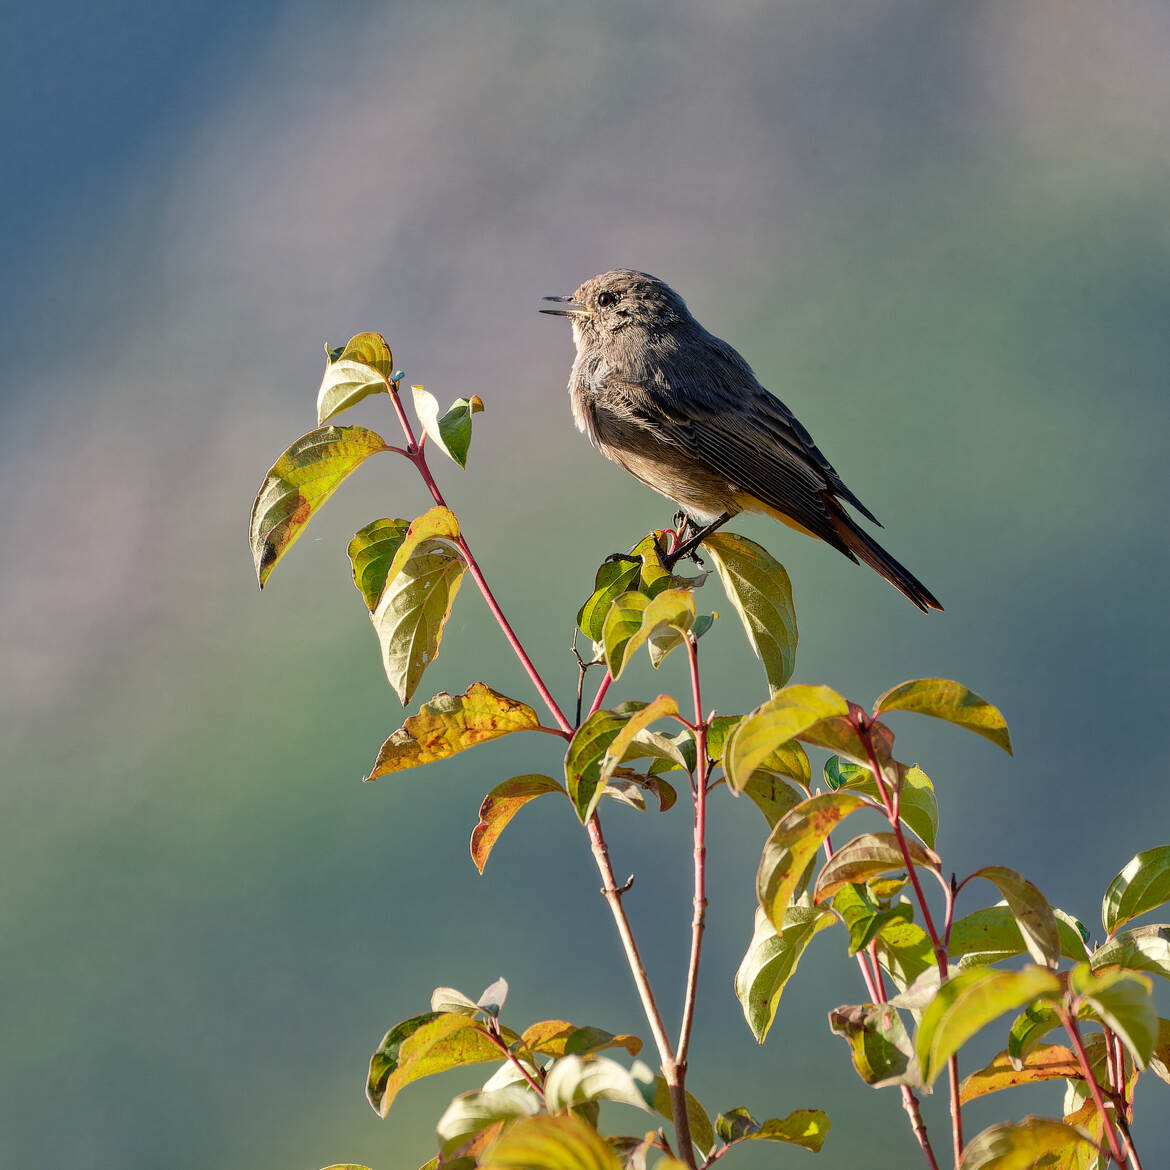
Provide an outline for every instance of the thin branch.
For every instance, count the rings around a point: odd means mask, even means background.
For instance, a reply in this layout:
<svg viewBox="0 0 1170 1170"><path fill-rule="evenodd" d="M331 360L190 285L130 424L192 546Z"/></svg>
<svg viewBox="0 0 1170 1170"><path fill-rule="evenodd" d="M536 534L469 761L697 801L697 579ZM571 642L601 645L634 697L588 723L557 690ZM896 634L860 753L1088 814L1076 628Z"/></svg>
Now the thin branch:
<svg viewBox="0 0 1170 1170"><path fill-rule="evenodd" d="M707 725L703 718L698 666L697 641L691 633L685 638L689 657L695 719L694 730L697 773L693 794L694 802L693 837L694 881L691 947L677 1057L684 1075L693 1025L697 994L697 985L706 917L706 802L708 788Z"/></svg>
<svg viewBox="0 0 1170 1170"><path fill-rule="evenodd" d="M617 885L599 820L595 812L586 826L597 865L603 879L603 893L611 909L658 1053L663 1072L669 1091L680 1156L691 1170L696 1170L683 1082L677 1060L626 913L622 902L621 891Z"/></svg>
<svg viewBox="0 0 1170 1170"><path fill-rule="evenodd" d="M543 1087L528 1071L503 1039L498 1029L498 1022L493 1019L487 1026L487 1034L509 1061L513 1064L533 1090L538 1094L542 1101L546 1098Z"/></svg>
<svg viewBox="0 0 1170 1170"><path fill-rule="evenodd" d="M599 686L598 690L587 714L586 718L593 715L599 709L607 691L613 680L608 669Z"/></svg>
<svg viewBox="0 0 1170 1170"><path fill-rule="evenodd" d="M1074 1012L1070 1012L1063 1004L1058 1004L1056 1011L1073 1044L1082 1072L1095 1106L1101 1118L1110 1153L1119 1166L1124 1166L1125 1160L1114 1127L1112 1118L1106 1108L1100 1088L1093 1073L1077 1024Z"/></svg>
<svg viewBox="0 0 1170 1170"><path fill-rule="evenodd" d="M908 870L910 878L923 918L924 925L931 940L941 978L945 980L949 972L947 949L937 930L913 863L898 814L900 801L900 793L891 794L876 756L869 722L863 713L855 709L850 718L866 749L868 765L872 773L896 840ZM961 1160L964 1142L957 1056L953 1054L948 1061L954 1161L957 1168ZM953 902L948 899L948 919L953 910ZM949 891L949 886L944 882L944 889Z"/></svg>

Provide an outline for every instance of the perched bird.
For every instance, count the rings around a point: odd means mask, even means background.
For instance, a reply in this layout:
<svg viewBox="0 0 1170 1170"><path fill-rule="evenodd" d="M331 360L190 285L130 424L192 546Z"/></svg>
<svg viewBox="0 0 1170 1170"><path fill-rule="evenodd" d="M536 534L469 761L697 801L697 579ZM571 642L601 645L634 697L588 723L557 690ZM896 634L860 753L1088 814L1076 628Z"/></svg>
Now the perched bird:
<svg viewBox="0 0 1170 1170"><path fill-rule="evenodd" d="M842 504L847 503L876 525L876 518L849 489L788 408L761 385L739 352L701 327L674 289L652 275L618 268L585 281L571 297L545 297L561 306L540 311L570 318L577 352L568 387L576 424L604 454L649 487L678 503L699 530L676 550L671 561L694 550L704 538L741 511L764 512L870 566L924 612L942 607L932 593L858 525Z"/></svg>

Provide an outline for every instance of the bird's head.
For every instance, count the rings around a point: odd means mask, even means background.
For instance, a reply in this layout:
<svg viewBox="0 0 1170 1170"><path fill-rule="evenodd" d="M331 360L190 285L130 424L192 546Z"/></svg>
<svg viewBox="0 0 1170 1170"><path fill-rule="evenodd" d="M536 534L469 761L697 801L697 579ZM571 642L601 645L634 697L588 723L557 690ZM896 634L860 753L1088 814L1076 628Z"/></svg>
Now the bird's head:
<svg viewBox="0 0 1170 1170"><path fill-rule="evenodd" d="M639 328L649 330L666 329L691 317L683 299L666 283L648 274L628 269L615 269L591 278L580 285L571 297L544 297L546 301L556 302L562 307L541 309L542 313L570 317L577 346L626 329Z"/></svg>

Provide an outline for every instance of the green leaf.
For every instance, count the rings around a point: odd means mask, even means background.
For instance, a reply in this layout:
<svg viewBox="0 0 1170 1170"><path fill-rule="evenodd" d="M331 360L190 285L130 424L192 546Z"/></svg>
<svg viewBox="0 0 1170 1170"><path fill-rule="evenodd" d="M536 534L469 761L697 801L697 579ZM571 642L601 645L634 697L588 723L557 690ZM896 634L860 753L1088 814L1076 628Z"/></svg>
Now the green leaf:
<svg viewBox="0 0 1170 1170"><path fill-rule="evenodd" d="M774 752L792 740L798 738L818 721L828 716L848 714L847 702L831 688L819 686L793 685L780 690L768 701L743 718L729 734L723 753L723 763L729 786L734 792L742 791L749 777Z"/></svg>
<svg viewBox="0 0 1170 1170"><path fill-rule="evenodd" d="M396 555L406 537L411 523L404 519L377 519L359 530L351 540L348 549L355 585L372 613L377 606Z"/></svg>
<svg viewBox="0 0 1170 1170"><path fill-rule="evenodd" d="M564 788L552 778L541 774L529 774L509 779L497 785L485 796L479 811L479 822L472 833L470 847L472 859L481 874L488 858L498 838L519 810L530 801L543 794L556 791L565 794Z"/></svg>
<svg viewBox="0 0 1170 1170"><path fill-rule="evenodd" d="M992 964L1025 952L1026 947L1014 913L1005 903L981 909L955 921L950 934L949 953L961 969ZM1061 911L1054 909L1061 954L1075 961L1087 960L1087 952L1072 919Z"/></svg>
<svg viewBox="0 0 1170 1170"><path fill-rule="evenodd" d="M585 1055L610 1048L623 1048L632 1056L637 1056L642 1047L642 1041L638 1037L627 1034L615 1035L596 1027L578 1027L564 1020L547 1020L532 1025L524 1031L521 1037L522 1046L525 1050L559 1058L566 1055Z"/></svg>
<svg viewBox="0 0 1170 1170"><path fill-rule="evenodd" d="M1057 1044L1041 1046L1030 1053L1021 1063L1014 1062L1006 1050L998 1054L988 1065L965 1078L960 1087L960 1102L964 1104L973 1099L1019 1085L1058 1079L1077 1079L1083 1076L1078 1059L1068 1048Z"/></svg>
<svg viewBox="0 0 1170 1170"><path fill-rule="evenodd" d="M746 1108L741 1107L719 1115L716 1122L717 1133L728 1145L745 1140L768 1140L795 1144L815 1152L819 1151L830 1128L829 1117L820 1110L804 1109L796 1110L784 1119L771 1118L761 1123L756 1121Z"/></svg>
<svg viewBox="0 0 1170 1170"><path fill-rule="evenodd" d="M924 1084L931 1084L953 1054L972 1036L997 1016L1042 997L1055 998L1061 994L1061 982L1054 973L1043 967L1028 967L1018 971L1002 971L991 968L981 968L960 972L943 982L923 1012L916 1039L916 1051L920 1062Z"/></svg>
<svg viewBox="0 0 1170 1170"><path fill-rule="evenodd" d="M845 1039L850 1046L854 1067L864 1082L876 1088L897 1084L915 1085L919 1083L919 1073L913 1045L897 1010L889 1004L842 1006L829 1013L830 1030Z"/></svg>
<svg viewBox="0 0 1170 1170"><path fill-rule="evenodd" d="M1157 924L1139 927L1119 933L1101 945L1091 956L1091 966L1095 972L1112 966L1149 973L1170 979L1170 924Z"/></svg>
<svg viewBox="0 0 1170 1170"><path fill-rule="evenodd" d="M757 876L757 893L760 904L768 918L778 930L782 930L788 908L824 840L845 817L865 804L864 799L853 794L840 792L822 794L804 800L777 822L765 845Z"/></svg>
<svg viewBox="0 0 1170 1170"><path fill-rule="evenodd" d="M981 877L993 883L1006 901L1014 916L1029 954L1036 962L1056 969L1061 956L1061 942L1057 919L1052 908L1036 886L1012 869L999 866L986 866L975 871L970 877Z"/></svg>
<svg viewBox="0 0 1170 1170"><path fill-rule="evenodd" d="M673 786L661 777L653 774L638 774L619 768L616 773L607 780L602 795L644 812L647 808L646 792L650 793L657 799L659 812L667 812L677 801L677 792Z"/></svg>
<svg viewBox="0 0 1170 1170"><path fill-rule="evenodd" d="M472 434L472 415L484 410L483 402L477 395L470 399L460 398L440 418L438 403L434 396L418 384L411 387L416 415L427 437L460 467L465 467Z"/></svg>
<svg viewBox="0 0 1170 1170"><path fill-rule="evenodd" d="M1152 997L1152 982L1148 977L1132 971L1120 970L1096 973L1086 964L1079 964L1070 975L1070 987L1101 1022L1114 1031L1129 1051L1136 1065L1142 1069L1148 1063L1158 1037L1158 1017Z"/></svg>
<svg viewBox="0 0 1170 1170"><path fill-rule="evenodd" d="M618 1157L598 1132L574 1112L557 1115L544 1114L515 1121L480 1160L480 1170L623 1170Z"/></svg>
<svg viewBox="0 0 1170 1170"><path fill-rule="evenodd" d="M1012 750L1009 732L1002 714L991 704L959 683L941 679L917 679L899 685L884 693L875 703L874 714L878 715L894 710L912 711L948 721L981 735L1011 754Z"/></svg>
<svg viewBox="0 0 1170 1170"><path fill-rule="evenodd" d="M805 749L795 740L789 740L768 753L756 767L751 775L769 777L778 776L794 781L807 791L811 776L811 768ZM714 765L723 762L727 741L731 733L744 717L740 716L716 716L709 724L707 738L707 754ZM743 791L748 792L750 782L744 786Z"/></svg>
<svg viewBox="0 0 1170 1170"><path fill-rule="evenodd" d="M489 1091L478 1090L461 1094L453 1099L439 1119L436 1129L440 1144L440 1154L445 1157L455 1153L471 1138L497 1122L525 1116L534 1116L541 1112L541 1099L528 1085L514 1085L505 1088Z"/></svg>
<svg viewBox="0 0 1170 1170"><path fill-rule="evenodd" d="M879 935L883 928L892 923L907 923L913 921L913 909L908 903L902 902L893 906L883 907L865 884L851 884L843 887L833 898L833 909L841 918L850 936L849 954L853 955L867 947L871 941Z"/></svg>
<svg viewBox="0 0 1170 1170"><path fill-rule="evenodd" d="M819 903L829 899L844 886L863 882L893 870L906 869L905 860L894 833L871 833L860 835L838 849L822 870L814 890L814 901ZM911 861L917 868L924 868L941 875L941 859L935 853L911 838L905 842ZM844 793L829 794L838 797Z"/></svg>
<svg viewBox="0 0 1170 1170"><path fill-rule="evenodd" d="M715 1144L715 1136L709 1114L697 1099L687 1090L686 1095L686 1106L692 1142L705 1158L711 1153ZM673 1113L669 1087L663 1077L656 1076L653 1083L654 1093L651 1108L666 1119L673 1122ZM662 1165L661 1161L655 1165L655 1170Z"/></svg>
<svg viewBox="0 0 1170 1170"><path fill-rule="evenodd" d="M385 440L373 431L360 427L327 426L310 432L294 442L269 470L254 502L250 524L250 542L259 586L263 587L277 562L302 534L308 522L348 476L370 456L386 449Z"/></svg>
<svg viewBox="0 0 1170 1170"><path fill-rule="evenodd" d="M664 735L643 728L636 733L621 757L623 763L636 759L649 758L656 761L655 771L668 771L672 768L657 767L657 762L670 764L674 768L689 771L694 767L693 750L689 759L676 741ZM689 737L690 731L683 732ZM693 749L693 738L690 743Z"/></svg>
<svg viewBox="0 0 1170 1170"><path fill-rule="evenodd" d="M618 560L603 563L596 572L594 591L582 606L577 615L578 626L587 638L596 643L601 642L603 637L603 624L612 604L617 597L631 590L640 579L642 568L641 563Z"/></svg>
<svg viewBox="0 0 1170 1170"><path fill-rule="evenodd" d="M991 1126L975 1137L964 1150L958 1170L1028 1170L1041 1165L1051 1165L1045 1157L1063 1154L1082 1146L1095 1151L1096 1146L1083 1130L1056 1120L1028 1116L1020 1124L1004 1123Z"/></svg>
<svg viewBox="0 0 1170 1170"><path fill-rule="evenodd" d="M833 916L827 909L814 907L807 897L787 910L781 932L777 932L762 910L757 907L752 940L735 976L734 988L749 1027L758 1043L762 1044L774 1020L781 996L788 981L794 973L805 950L812 938L823 929L833 924Z"/></svg>
<svg viewBox="0 0 1170 1170"><path fill-rule="evenodd" d="M1061 1021L1054 1008L1042 1003L1036 1003L1031 1005L1014 1020L1009 1031L1007 1052L1015 1067L1022 1067L1023 1062L1045 1036L1061 1026Z"/></svg>
<svg viewBox="0 0 1170 1170"><path fill-rule="evenodd" d="M931 781L917 765L909 767L893 761L892 766L900 778L899 819L932 850L935 844L938 826L938 804ZM878 786L870 768L847 763L834 756L825 765L826 780L830 781L830 772L837 783L829 782L832 788L846 787L851 791L863 793L880 802ZM831 760L838 760L838 764L830 770Z"/></svg>
<svg viewBox="0 0 1170 1170"><path fill-rule="evenodd" d="M416 543L406 560L400 564L401 553L412 541L408 533L391 567L398 566L395 574L387 580L371 619L381 647L383 667L388 680L404 706L410 703L425 670L438 656L444 628L467 568L461 553L442 540L430 539Z"/></svg>
<svg viewBox="0 0 1170 1170"><path fill-rule="evenodd" d="M479 1024L461 1013L436 1013L432 1012L404 1021L388 1032L371 1059L366 1096L375 1110L385 1117L396 1095L406 1084L454 1067L503 1059L500 1050Z"/></svg>
<svg viewBox="0 0 1170 1170"><path fill-rule="evenodd" d="M434 506L412 521L387 570L387 583L393 580L403 569L416 550L425 542L432 540L443 540L455 545L460 536L457 518L446 507Z"/></svg>
<svg viewBox="0 0 1170 1170"><path fill-rule="evenodd" d="M454 696L441 692L428 702L382 745L368 780L374 780L389 773L447 758L480 743L515 732L541 729L535 710L528 705L500 694L482 682L475 682L465 694Z"/></svg>
<svg viewBox="0 0 1170 1170"><path fill-rule="evenodd" d="M461 467L465 469L472 435L472 419L474 414L483 412L485 408L482 399L477 395L473 395L470 399L459 397L438 421L439 432L443 439L444 450Z"/></svg>
<svg viewBox="0 0 1170 1170"><path fill-rule="evenodd" d="M634 745L635 736L647 729L650 724L660 719L678 715L678 708L675 699L668 695L659 695L654 700L631 715L610 742L601 761L597 792L593 799L593 805L621 762ZM589 819L587 814L582 819Z"/></svg>
<svg viewBox="0 0 1170 1170"><path fill-rule="evenodd" d="M630 717L609 710L599 709L586 719L575 732L566 752L565 763L566 787L581 823L587 822L603 792L602 765L610 746Z"/></svg>
<svg viewBox="0 0 1170 1170"><path fill-rule="evenodd" d="M1110 883L1102 903L1102 920L1107 934L1112 935L1128 921L1161 905L1170 900L1170 846L1163 846L1138 853Z"/></svg>
<svg viewBox="0 0 1170 1170"><path fill-rule="evenodd" d="M394 373L392 353L384 337L377 332L357 333L339 352L326 346L327 364L317 398L318 425L372 394L389 392L389 383Z"/></svg>
<svg viewBox="0 0 1170 1170"><path fill-rule="evenodd" d="M786 781L759 768L748 780L743 791L761 811L770 829L785 815L803 799L805 794Z"/></svg>
<svg viewBox="0 0 1170 1170"><path fill-rule="evenodd" d="M593 1055L585 1056L567 1055L557 1060L547 1075L544 1086L546 1106L551 1113L562 1112L585 1102L607 1099L644 1109L648 1108L642 1091L638 1086L638 1081L649 1084L654 1080L645 1065L636 1064L632 1072L610 1058ZM636 1079L634 1071L640 1074Z"/></svg>
<svg viewBox="0 0 1170 1170"><path fill-rule="evenodd" d="M666 629L673 629L685 634L692 626L695 616L694 598L689 589L666 589L652 599L639 592L628 592L618 597L612 604L603 624L603 640L606 660L612 677L617 679L637 650L653 635Z"/></svg>
<svg viewBox="0 0 1170 1170"><path fill-rule="evenodd" d="M724 530L707 537L701 545L712 558L728 598L741 618L751 646L763 665L770 690L774 693L789 682L794 669L798 635L790 581L782 565L757 543Z"/></svg>
<svg viewBox="0 0 1170 1170"><path fill-rule="evenodd" d="M929 938L921 927L914 923L893 921L884 925L874 940L879 962L889 975L900 992L904 992L926 971L937 968L933 947Z"/></svg>

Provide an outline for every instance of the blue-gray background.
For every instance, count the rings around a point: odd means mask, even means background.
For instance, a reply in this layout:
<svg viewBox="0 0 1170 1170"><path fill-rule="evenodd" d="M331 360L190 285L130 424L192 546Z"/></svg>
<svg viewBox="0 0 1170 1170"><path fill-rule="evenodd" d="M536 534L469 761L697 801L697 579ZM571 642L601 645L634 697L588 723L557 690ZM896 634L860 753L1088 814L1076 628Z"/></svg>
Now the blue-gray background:
<svg viewBox="0 0 1170 1170"><path fill-rule="evenodd" d="M959 873L989 862L1023 868L1053 900L1095 925L1102 888L1134 851L1170 841L1165 755L1167 357L1170 351L1170 10L1160 0L989 2L403 3L64 3L8 12L3 76L3 421L0 440L3 763L0 1162L77 1167L317 1167L338 1159L409 1168L430 1156L432 1119L466 1078L410 1087L385 1123L363 1103L364 1062L388 1025L425 1007L431 986L513 982L512 1022L554 1016L645 1033L580 830L557 801L524 810L480 879L465 854L480 795L508 774L556 768L548 739L521 737L366 788L358 782L401 717L343 553L349 535L374 515L415 515L430 502L401 462L378 460L339 493L259 596L246 547L246 515L265 468L311 422L324 341L375 328L389 336L399 365L443 399L483 395L469 472L437 468L501 598L564 701L575 675L564 645L598 559L666 520L671 508L596 456L572 429L563 389L572 349L564 323L535 315L539 300L614 264L645 268L678 286L702 321L743 350L887 526L888 545L941 596L948 612L925 619L875 576L766 520L742 524L790 568L803 635L797 675L867 701L891 683L924 674L958 677L1002 706L1018 746L1014 760L960 731L907 716L896 721L902 757L920 760L941 790L944 858ZM744 1029L729 981L748 938L762 822L746 803L718 799L713 807L711 925L692 1085L713 1109L744 1103L760 1115L820 1104L836 1121L819 1166L903 1167L918 1160L896 1098L861 1088L824 1013L862 993L835 935L818 938L762 1050ZM654 819L614 807L607 820L619 870L638 874L629 905L674 1018L688 923L685 811ZM529 690L469 583L419 698L482 678L523 699ZM763 682L732 616L706 639L709 702L730 713L761 701ZM1170 1157L1160 1081L1137 1101L1147 1167ZM970 1126L1059 1108L1058 1092L1043 1089L972 1108ZM675 660L657 677L640 668L627 695L683 686ZM771 1150L743 1164L803 1164L808 1154ZM942 1093L926 1107L946 1148ZM393 429L373 405L353 419Z"/></svg>

